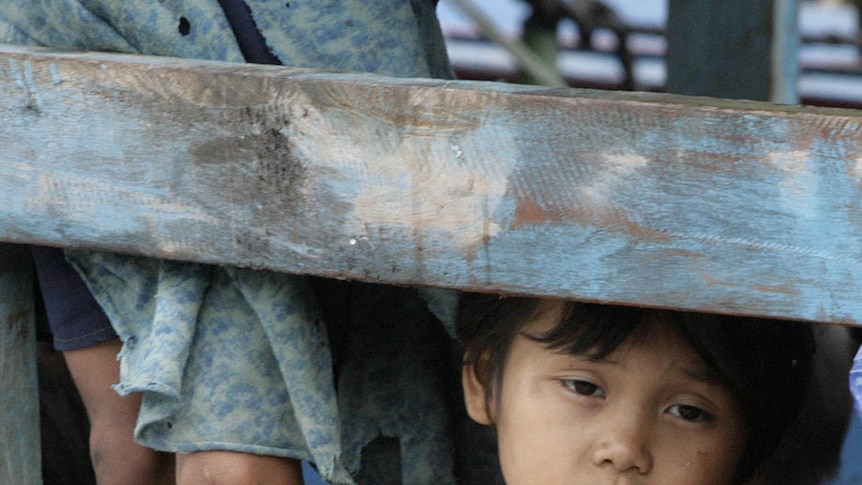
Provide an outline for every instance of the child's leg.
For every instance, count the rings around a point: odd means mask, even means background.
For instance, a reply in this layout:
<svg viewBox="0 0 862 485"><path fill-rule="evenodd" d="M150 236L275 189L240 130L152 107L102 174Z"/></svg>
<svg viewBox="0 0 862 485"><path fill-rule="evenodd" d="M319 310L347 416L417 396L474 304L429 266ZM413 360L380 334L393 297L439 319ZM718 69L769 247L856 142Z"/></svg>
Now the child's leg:
<svg viewBox="0 0 862 485"><path fill-rule="evenodd" d="M140 403L140 396L121 397L110 386L119 382L119 363L116 358L122 346L107 318L75 270L66 260L62 251L55 248L31 247L49 326L53 336L55 348L63 352L68 368L84 404L90 423L90 453L98 485L127 484L173 484L173 463L171 455L157 453L134 442L133 432Z"/></svg>
<svg viewBox="0 0 862 485"><path fill-rule="evenodd" d="M110 386L119 382L119 364L116 358L121 346L118 339L88 347L64 352L68 368L79 391L90 421L90 452L98 485L162 485L174 483L173 455L158 452L135 443L133 439L133 432L140 404L140 395L120 396Z"/></svg>
<svg viewBox="0 0 862 485"><path fill-rule="evenodd" d="M188 454L176 454L177 478L177 485L242 485L246 484L273 485L303 485L301 466L300 461L292 459L224 451L207 451Z"/></svg>

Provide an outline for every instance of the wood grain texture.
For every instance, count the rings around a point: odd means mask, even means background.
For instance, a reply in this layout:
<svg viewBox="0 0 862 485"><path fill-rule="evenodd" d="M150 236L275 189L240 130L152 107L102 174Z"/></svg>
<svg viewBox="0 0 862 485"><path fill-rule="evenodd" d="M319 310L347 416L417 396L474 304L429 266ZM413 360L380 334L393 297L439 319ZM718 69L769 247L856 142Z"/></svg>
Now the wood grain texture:
<svg viewBox="0 0 862 485"><path fill-rule="evenodd" d="M35 326L33 312L33 274L27 247L0 243L0 336L0 381L2 388L0 395L0 436L4 440L0 450L0 484L38 485L42 483L39 432L39 408L36 357Z"/></svg>
<svg viewBox="0 0 862 485"><path fill-rule="evenodd" d="M807 109L689 97L540 88L489 83L408 80L196 61L93 54L64 54L5 46L0 55L0 240L93 248L178 259L372 281L551 296L661 307L862 324L862 136L862 120L857 112Z"/></svg>

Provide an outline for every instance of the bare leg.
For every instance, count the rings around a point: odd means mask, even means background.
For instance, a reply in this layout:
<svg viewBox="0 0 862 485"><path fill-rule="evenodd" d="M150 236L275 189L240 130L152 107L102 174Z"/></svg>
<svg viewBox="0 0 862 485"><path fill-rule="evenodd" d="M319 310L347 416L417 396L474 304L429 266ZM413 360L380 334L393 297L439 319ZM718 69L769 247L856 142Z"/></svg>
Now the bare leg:
<svg viewBox="0 0 862 485"><path fill-rule="evenodd" d="M300 462L298 460L225 451L206 451L188 454L180 454L176 456L178 485L302 485L303 481Z"/></svg>
<svg viewBox="0 0 862 485"><path fill-rule="evenodd" d="M140 406L140 394L121 398L110 386L119 382L119 364L116 359L121 346L119 339L82 349L63 352L67 365L78 389L90 420L90 452L98 485L168 485L174 483L174 470L173 455L154 451L133 441L133 432Z"/></svg>

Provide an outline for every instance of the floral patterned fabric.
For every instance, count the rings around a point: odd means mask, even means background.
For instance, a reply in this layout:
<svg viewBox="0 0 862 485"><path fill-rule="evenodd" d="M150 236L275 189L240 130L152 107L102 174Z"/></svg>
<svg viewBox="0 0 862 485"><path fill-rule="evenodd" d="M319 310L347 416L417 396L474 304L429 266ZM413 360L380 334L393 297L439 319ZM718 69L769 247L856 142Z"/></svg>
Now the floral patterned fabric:
<svg viewBox="0 0 862 485"><path fill-rule="evenodd" d="M853 366L850 375L850 388L855 401L855 407L860 417L862 417L862 346L860 346L859 350L855 357Z"/></svg>
<svg viewBox="0 0 862 485"><path fill-rule="evenodd" d="M122 339L120 393L144 393L136 438L147 446L166 451L229 450L299 458L313 462L324 477L335 483L454 483L451 404L458 361L453 342L434 315L450 320L456 298L446 291L407 289L322 281L293 275L85 251L67 251L67 258L79 270ZM364 71L396 76L449 77L450 71L432 0L246 0L253 18L273 54L285 65L343 71ZM109 51L242 62L242 54L217 0L1 0L0 5L0 42L48 46L63 49ZM382 437L395 438L395 448L370 446ZM395 477L385 468L397 456Z"/></svg>

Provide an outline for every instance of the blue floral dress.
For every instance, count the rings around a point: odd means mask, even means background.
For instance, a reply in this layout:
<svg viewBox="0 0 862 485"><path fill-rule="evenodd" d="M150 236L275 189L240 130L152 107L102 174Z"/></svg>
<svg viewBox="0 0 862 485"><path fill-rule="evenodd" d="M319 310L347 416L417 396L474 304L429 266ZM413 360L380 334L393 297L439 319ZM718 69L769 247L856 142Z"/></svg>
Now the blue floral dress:
<svg viewBox="0 0 862 485"><path fill-rule="evenodd" d="M78 250L66 252L67 259L77 268L122 339L120 394L144 393L135 439L148 446L165 451L227 450L304 459L314 463L323 476L334 483L454 483L450 402L452 376L457 372L457 357L439 319L450 320L456 297L446 292L319 281L295 275ZM395 76L450 77L450 71L432 0L246 0L251 16L273 55L284 65L339 71L363 71ZM3 0L0 4L0 42L48 46L64 49L107 51L240 62L245 60L218 0ZM373 471L392 463L391 447L380 455L381 467L374 464L373 442L393 438L400 477L373 477Z"/></svg>

